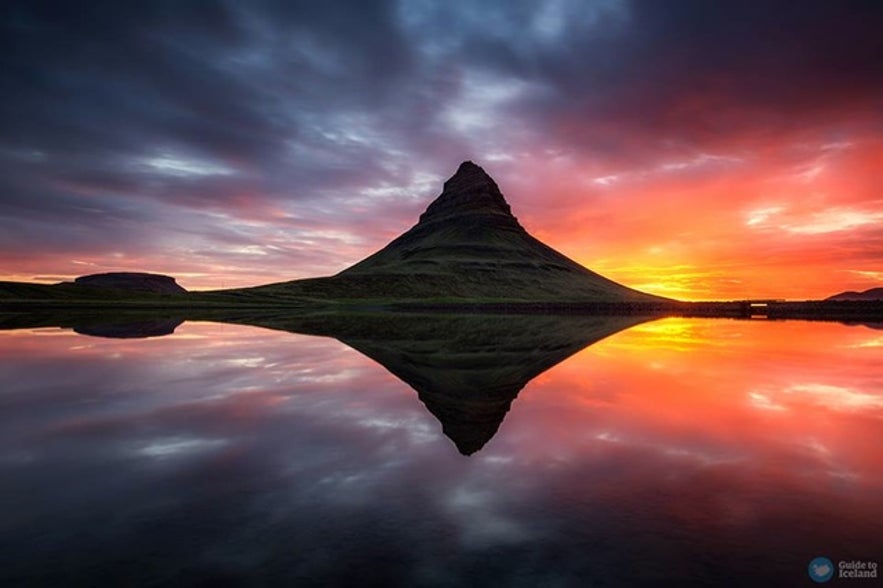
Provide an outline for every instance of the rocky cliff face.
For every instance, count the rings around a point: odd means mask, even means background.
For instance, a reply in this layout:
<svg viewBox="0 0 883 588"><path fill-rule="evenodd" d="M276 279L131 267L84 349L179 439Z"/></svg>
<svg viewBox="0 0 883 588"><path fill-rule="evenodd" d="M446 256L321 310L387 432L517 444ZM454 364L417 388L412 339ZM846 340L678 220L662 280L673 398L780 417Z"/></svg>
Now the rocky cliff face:
<svg viewBox="0 0 883 588"><path fill-rule="evenodd" d="M174 278L169 276L147 273L125 272L114 272L110 273L94 274L76 278L74 283L86 286L165 294L180 294L188 292L184 288L177 284Z"/></svg>
<svg viewBox="0 0 883 588"><path fill-rule="evenodd" d="M445 182L442 194L433 202L428 207L419 219L420 224L426 224L466 215L486 215L502 217L494 220L510 226L514 228L521 228L495 182L481 167L467 160L460 165L455 175Z"/></svg>
<svg viewBox="0 0 883 588"><path fill-rule="evenodd" d="M517 220L495 182L477 165L468 161L461 164L455 175L446 182L442 194L428 206L416 225L381 250L332 278L354 292L365 291L380 297L421 298L475 298L493 300L623 302L656 302L662 299L625 287L589 270L532 237Z"/></svg>

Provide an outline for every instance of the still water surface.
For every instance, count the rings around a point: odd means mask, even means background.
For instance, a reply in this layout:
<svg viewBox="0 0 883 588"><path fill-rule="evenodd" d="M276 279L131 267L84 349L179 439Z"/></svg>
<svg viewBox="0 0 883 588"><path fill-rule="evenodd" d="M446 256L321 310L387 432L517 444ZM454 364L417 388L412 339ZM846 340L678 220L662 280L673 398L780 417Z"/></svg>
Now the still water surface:
<svg viewBox="0 0 883 588"><path fill-rule="evenodd" d="M486 348L456 359L458 373L446 375L444 356L432 365L407 353L418 341L370 349L375 361L334 339L234 325L185 322L170 336L140 339L97 338L57 328L0 331L0 578L3 586L322 585L495 586L810 585L805 566L815 557L883 562L883 330L831 323L669 319L640 323L594 343L533 377L543 357L556 361L574 350L547 342L544 352L520 348L495 363ZM484 388L504 399L487 405L447 396L465 388L472 398ZM507 381L496 392L486 382Z"/></svg>

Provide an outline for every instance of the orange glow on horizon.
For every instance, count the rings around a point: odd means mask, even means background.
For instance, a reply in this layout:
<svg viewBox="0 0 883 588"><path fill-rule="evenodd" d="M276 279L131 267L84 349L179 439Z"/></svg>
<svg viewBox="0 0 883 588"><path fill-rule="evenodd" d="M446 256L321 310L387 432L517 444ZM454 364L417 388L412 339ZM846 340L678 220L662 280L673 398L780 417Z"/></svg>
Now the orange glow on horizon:
<svg viewBox="0 0 883 588"><path fill-rule="evenodd" d="M539 238L598 273L636 289L684 300L720 300L754 298L821 299L844 290L864 290L883 284L883 240L878 229L883 219L883 201L873 189L875 171L883 167L883 141L869 138L837 143L800 143L791 139L755 152L736 151L653 164L641 169L612 174L597 170L585 175L580 160L562 164L557 181L546 189L555 202L549 213L531 206L525 225ZM538 188L530 185L524 192L535 194Z"/></svg>

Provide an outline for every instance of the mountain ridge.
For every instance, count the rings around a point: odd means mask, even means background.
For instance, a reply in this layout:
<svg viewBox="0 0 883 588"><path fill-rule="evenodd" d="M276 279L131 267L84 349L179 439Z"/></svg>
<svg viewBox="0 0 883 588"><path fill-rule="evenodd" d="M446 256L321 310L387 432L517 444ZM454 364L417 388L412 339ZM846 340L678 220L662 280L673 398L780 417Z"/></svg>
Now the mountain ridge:
<svg viewBox="0 0 883 588"><path fill-rule="evenodd" d="M847 291L836 294L825 299L828 301L851 301L874 300L883 300L883 287L876 287L861 292L855 291Z"/></svg>
<svg viewBox="0 0 883 588"><path fill-rule="evenodd" d="M100 288L108 288L163 294L185 294L187 291L177 283L175 278L166 275L142 272L108 272L77 277L73 282L79 285Z"/></svg>

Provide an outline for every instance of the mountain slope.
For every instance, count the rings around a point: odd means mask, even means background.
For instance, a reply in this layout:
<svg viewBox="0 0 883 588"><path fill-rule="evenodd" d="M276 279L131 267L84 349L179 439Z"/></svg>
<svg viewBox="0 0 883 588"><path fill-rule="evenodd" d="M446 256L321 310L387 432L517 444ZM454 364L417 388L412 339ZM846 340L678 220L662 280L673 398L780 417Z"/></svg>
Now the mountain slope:
<svg viewBox="0 0 883 588"><path fill-rule="evenodd" d="M479 166L468 161L461 164L455 175L445 183L442 194L428 206L416 225L371 256L332 277L290 282L250 290L251 294L289 295L375 299L422 299L465 301L598 302L660 302L664 299L628 288L591 271L532 237L518 222L495 182Z"/></svg>

